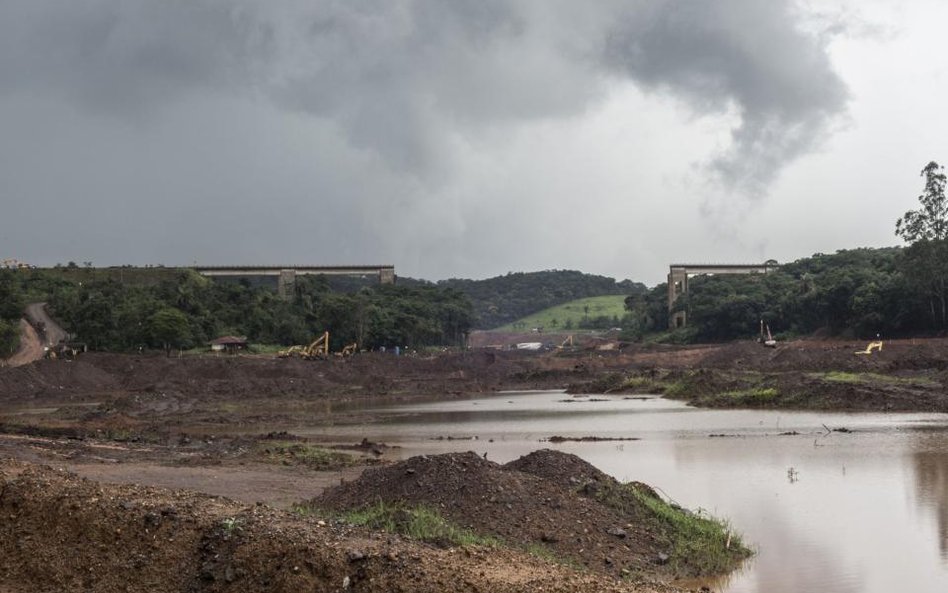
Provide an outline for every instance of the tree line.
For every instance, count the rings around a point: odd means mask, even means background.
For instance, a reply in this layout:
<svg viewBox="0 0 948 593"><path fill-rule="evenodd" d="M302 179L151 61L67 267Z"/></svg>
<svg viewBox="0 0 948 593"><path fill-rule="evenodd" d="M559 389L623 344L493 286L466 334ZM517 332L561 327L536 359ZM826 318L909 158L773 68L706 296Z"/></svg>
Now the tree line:
<svg viewBox="0 0 948 593"><path fill-rule="evenodd" d="M300 276L289 299L280 298L271 288L246 281L214 281L188 269L162 273L154 282L124 283L114 274L84 274L82 282L45 270L21 272L21 292L47 301L51 313L73 336L95 350L132 351L141 348L187 348L200 346L221 335L246 336L251 342L283 345L307 343L329 330L334 351L354 341L364 348L390 347L415 348L462 345L474 319L469 300L460 292L443 287L382 285L363 287L354 292L335 292L326 277Z"/></svg>
<svg viewBox="0 0 948 593"><path fill-rule="evenodd" d="M19 347L19 320L22 316L25 305L25 301L16 276L19 270L5 269L0 269L0 358L10 357Z"/></svg>

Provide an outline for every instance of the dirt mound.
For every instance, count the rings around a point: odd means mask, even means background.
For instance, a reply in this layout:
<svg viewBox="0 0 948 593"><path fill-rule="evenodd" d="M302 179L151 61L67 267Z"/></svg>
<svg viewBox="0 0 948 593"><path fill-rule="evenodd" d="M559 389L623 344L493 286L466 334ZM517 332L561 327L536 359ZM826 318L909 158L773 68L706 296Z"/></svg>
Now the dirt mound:
<svg viewBox="0 0 948 593"><path fill-rule="evenodd" d="M504 466L488 461L471 452L416 457L394 465L365 471L359 479L327 490L311 502L315 507L342 510L366 508L381 502L412 507L423 506L435 509L453 522L483 535L499 536L506 543L529 549L544 549L553 556L611 576L662 574L670 554L669 539L658 523L642 520L650 514L634 496L622 497L622 505L611 505L601 501L600 492L617 492L618 482L572 455L551 451L541 451Z"/></svg>
<svg viewBox="0 0 948 593"><path fill-rule="evenodd" d="M504 469L530 474L558 484L567 488L577 488L590 482L609 483L615 483L616 480L577 456L548 449L542 449L521 457L504 465Z"/></svg>
<svg viewBox="0 0 948 593"><path fill-rule="evenodd" d="M4 369L0 374L0 392L5 396L13 396L19 399L46 395L59 396L65 399L76 393L85 393L91 391L108 392L118 388L120 384L112 373L99 367L94 360L78 359L74 361L56 360L41 360L22 366Z"/></svg>
<svg viewBox="0 0 948 593"><path fill-rule="evenodd" d="M275 593L305 591L399 592L487 591L508 592L558 591L564 593L592 591L616 592L641 590L630 585L572 571L512 550L472 548L443 550L314 518L303 518L261 506L245 507L224 499L191 493L133 486L111 486L79 479L68 473L22 463L0 460L0 591L15 593L55 591L179 593L266 591Z"/></svg>

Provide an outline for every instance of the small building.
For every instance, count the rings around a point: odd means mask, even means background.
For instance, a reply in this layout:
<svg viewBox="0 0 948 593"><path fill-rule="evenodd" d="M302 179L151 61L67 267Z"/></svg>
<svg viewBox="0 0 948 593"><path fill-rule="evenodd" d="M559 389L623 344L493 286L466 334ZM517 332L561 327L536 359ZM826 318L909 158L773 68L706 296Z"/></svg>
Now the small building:
<svg viewBox="0 0 948 593"><path fill-rule="evenodd" d="M209 342L212 351L217 352L221 352L234 353L241 350L246 350L248 347L247 337L243 336L223 336Z"/></svg>

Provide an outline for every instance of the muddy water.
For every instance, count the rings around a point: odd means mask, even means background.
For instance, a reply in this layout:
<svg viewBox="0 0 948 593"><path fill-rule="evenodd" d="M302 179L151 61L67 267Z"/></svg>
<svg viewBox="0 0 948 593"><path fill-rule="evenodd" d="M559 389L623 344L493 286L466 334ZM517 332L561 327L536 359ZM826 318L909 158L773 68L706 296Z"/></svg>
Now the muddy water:
<svg viewBox="0 0 948 593"><path fill-rule="evenodd" d="M604 396L578 399L556 392L509 393L482 399L388 407L377 410L378 424L330 429L341 436L357 435L402 445L396 456L472 450L503 463L543 446L574 453L621 480L639 480L651 484L682 505L704 509L726 518L759 553L740 570L710 585L714 591L786 593L823 592L948 592L948 414L845 414L774 411L703 411L660 398L632 399ZM635 437L637 441L551 444L542 441L552 436Z"/></svg>

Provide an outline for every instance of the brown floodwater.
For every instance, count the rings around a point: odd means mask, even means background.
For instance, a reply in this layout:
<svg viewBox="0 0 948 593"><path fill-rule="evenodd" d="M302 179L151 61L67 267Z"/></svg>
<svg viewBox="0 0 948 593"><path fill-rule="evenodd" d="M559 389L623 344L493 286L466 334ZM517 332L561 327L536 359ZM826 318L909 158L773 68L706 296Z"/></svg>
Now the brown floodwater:
<svg viewBox="0 0 948 593"><path fill-rule="evenodd" d="M396 457L472 450L502 464L544 446L575 454L623 481L645 481L682 506L705 510L728 521L758 553L736 572L708 584L713 590L731 593L837 593L948 592L948 414L882 414L698 409L657 397L594 396L575 398L559 392L520 392L475 399L381 407L372 411L377 423L314 429L311 434L357 436L402 446L391 453ZM545 443L553 435L568 437L588 436L641 439L633 441Z"/></svg>

